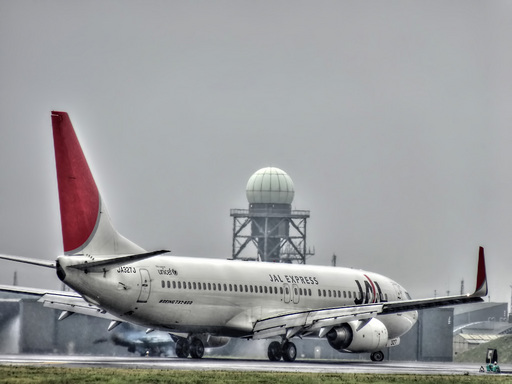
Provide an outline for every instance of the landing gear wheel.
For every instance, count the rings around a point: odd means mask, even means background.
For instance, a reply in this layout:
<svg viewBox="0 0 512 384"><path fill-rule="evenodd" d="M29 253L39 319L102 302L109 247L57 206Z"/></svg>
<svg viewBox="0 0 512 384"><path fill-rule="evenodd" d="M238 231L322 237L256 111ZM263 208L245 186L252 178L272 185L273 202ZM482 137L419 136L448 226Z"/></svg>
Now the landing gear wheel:
<svg viewBox="0 0 512 384"><path fill-rule="evenodd" d="M282 348L282 354L283 360L287 362L291 362L295 361L297 354L297 352L295 344L291 342L285 342L285 343Z"/></svg>
<svg viewBox="0 0 512 384"><path fill-rule="evenodd" d="M199 339L195 339L191 342L190 349L190 353L191 357L195 359L199 359L203 357L205 348L203 342Z"/></svg>
<svg viewBox="0 0 512 384"><path fill-rule="evenodd" d="M190 350L190 346L189 342L185 339L180 339L176 342L176 346L175 350L177 357L182 358L187 358L189 354Z"/></svg>
<svg viewBox="0 0 512 384"><path fill-rule="evenodd" d="M268 357L270 361L278 361L281 359L282 355L281 348L281 344L276 341L272 341L268 347Z"/></svg>
<svg viewBox="0 0 512 384"><path fill-rule="evenodd" d="M380 362L383 361L384 357L384 355L382 351L379 351L371 353L370 357L372 361L376 362Z"/></svg>

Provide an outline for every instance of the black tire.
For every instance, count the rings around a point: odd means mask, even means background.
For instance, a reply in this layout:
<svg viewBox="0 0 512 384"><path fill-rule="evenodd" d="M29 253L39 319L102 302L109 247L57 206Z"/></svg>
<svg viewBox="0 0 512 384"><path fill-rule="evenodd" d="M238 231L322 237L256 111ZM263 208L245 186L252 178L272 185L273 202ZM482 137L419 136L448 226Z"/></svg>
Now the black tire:
<svg viewBox="0 0 512 384"><path fill-rule="evenodd" d="M297 356L297 350L295 344L291 342L285 342L285 343L282 348L282 354L283 360L287 362L294 362Z"/></svg>
<svg viewBox="0 0 512 384"><path fill-rule="evenodd" d="M180 358L188 358L190 351L190 345L186 339L180 339L176 342L176 346L175 353L176 351L176 356Z"/></svg>
<svg viewBox="0 0 512 384"><path fill-rule="evenodd" d="M384 357L384 353L382 351L379 351L371 353L370 357L372 361L376 362L380 362L383 361Z"/></svg>
<svg viewBox="0 0 512 384"><path fill-rule="evenodd" d="M203 357L205 348L203 342L199 339L194 339L191 344L190 349L190 354L192 358L196 359L200 359Z"/></svg>
<svg viewBox="0 0 512 384"><path fill-rule="evenodd" d="M268 349L268 357L270 361L278 361L280 360L282 356L281 347L280 343L276 341L274 341L269 344Z"/></svg>

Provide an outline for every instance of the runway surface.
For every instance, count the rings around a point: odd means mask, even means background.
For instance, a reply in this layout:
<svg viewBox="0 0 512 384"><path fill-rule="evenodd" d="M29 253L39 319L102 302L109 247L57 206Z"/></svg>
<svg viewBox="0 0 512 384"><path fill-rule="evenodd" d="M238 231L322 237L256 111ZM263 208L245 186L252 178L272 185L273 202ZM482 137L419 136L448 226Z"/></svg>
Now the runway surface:
<svg viewBox="0 0 512 384"><path fill-rule="evenodd" d="M246 371L330 373L345 373L416 374L453 374L457 375L472 374L479 374L480 364L474 363L406 362L386 362L376 363L368 361L318 361L310 360L291 363L281 362L272 362L264 360L244 360L205 358L199 360L171 358L133 357L83 356L44 355L0 355L0 365L9 365L52 366L75 367L92 367L162 369L179 370L201 370ZM500 366L504 374L512 374L512 365Z"/></svg>

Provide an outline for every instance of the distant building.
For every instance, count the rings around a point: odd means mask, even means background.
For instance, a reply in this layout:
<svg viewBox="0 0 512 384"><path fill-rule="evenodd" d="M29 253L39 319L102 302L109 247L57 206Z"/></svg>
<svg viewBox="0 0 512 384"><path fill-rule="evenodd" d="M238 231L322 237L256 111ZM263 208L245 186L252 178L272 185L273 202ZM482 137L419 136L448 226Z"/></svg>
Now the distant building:
<svg viewBox="0 0 512 384"><path fill-rule="evenodd" d="M98 318L76 314L62 321L58 321L58 311L46 308L33 297L25 295L7 294L1 292L0 305L0 353L7 354L29 354L33 353L46 354L50 353L63 354L79 354L118 355L124 356L130 355L125 348L115 346L109 342L110 335L107 329L109 321Z"/></svg>

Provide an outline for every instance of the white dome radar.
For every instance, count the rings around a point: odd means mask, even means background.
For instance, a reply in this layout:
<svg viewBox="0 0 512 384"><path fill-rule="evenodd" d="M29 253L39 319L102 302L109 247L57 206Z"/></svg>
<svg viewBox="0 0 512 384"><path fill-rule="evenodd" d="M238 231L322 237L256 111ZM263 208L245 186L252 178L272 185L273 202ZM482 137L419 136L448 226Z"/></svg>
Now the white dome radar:
<svg viewBox="0 0 512 384"><path fill-rule="evenodd" d="M288 174L279 168L273 167L267 167L259 170L252 175L248 181L246 189L246 195L249 203L278 204L291 204L294 197L294 185L292 180Z"/></svg>

